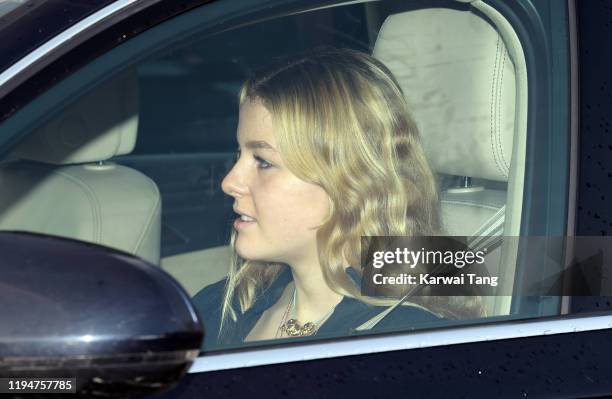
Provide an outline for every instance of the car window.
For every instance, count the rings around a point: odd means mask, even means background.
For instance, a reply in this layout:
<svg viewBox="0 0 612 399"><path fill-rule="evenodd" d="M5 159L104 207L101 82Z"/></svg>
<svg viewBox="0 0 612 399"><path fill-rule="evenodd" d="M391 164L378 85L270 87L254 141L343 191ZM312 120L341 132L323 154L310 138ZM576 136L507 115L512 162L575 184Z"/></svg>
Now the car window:
<svg viewBox="0 0 612 399"><path fill-rule="evenodd" d="M312 9L280 5L268 13L246 9L230 12L226 1L203 6L146 32L96 60L53 89L60 100L52 106L33 103L19 113L35 115L25 127L9 132L25 136L2 161L0 175L4 195L0 202L0 228L61 235L110 246L143 257L173 275L194 299L211 331L221 328L221 320L234 310L233 339L207 342L207 351L288 341L270 340L269 327L275 324L295 341L550 316L562 313L561 288L552 283L563 269L566 226L557 220L566 218L566 185L535 185L533 176L548 168L567 169L570 160L559 152L535 162L527 162L537 148L546 147L547 118L530 116L533 91L547 82L533 78L533 72L547 63L531 58L535 45L522 41L504 18L483 4L480 9L464 3L442 2L435 8L422 2L390 0L352 3ZM259 168L247 183L246 164L262 168L287 164L287 153L264 160L261 152L247 149L245 136L274 133L252 121L240 130L239 119L247 120L246 103L254 121L264 113L281 113L271 106L275 95L261 104L238 101L244 82L254 75L265 81L262 71L283 59L297 59L313 52L321 57L373 57L381 76L392 76L387 84L400 90L419 137L413 151L423 151L422 163L417 165L418 154L405 155L411 164L397 167L409 175L425 164L437 193L437 202L420 206L414 220L426 220L424 239L381 237L365 228L351 242L361 244L360 260L341 273L325 277L335 289L324 291L331 300L310 311L300 308L296 276L288 262L277 262L267 269L253 263L250 279L240 280L240 266L247 265L249 245L235 232L267 214L273 226L290 221L280 218L292 203L296 218L312 205L325 183L305 185L309 171L286 167L281 177L264 177ZM355 184L356 195L340 185L329 185L327 195L336 190L338 205L380 208L391 196ZM285 230L262 230L249 241L269 250L272 258L287 259L279 251L281 240L267 242L268 236L279 238ZM432 257L432 264L451 265L452 276L412 267L405 248L414 256ZM298 182L308 195L294 199L283 182ZM311 330L295 316L300 313L313 317ZM569 128L558 123L556 137L569 137ZM224 25L202 21L218 13ZM423 219L426 212L439 212L440 220ZM347 103L368 104L366 98L346 98ZM350 293L354 283L359 294L376 300L363 300ZM462 269L468 257L473 276ZM422 186L426 178L419 174L413 181ZM322 79L312 84L331 85L333 81ZM540 106L550 112L552 105L544 101ZM321 137L321 148L332 142ZM359 172L345 171L347 179ZM248 335L268 338L248 340ZM239 210L246 217L237 222Z"/></svg>

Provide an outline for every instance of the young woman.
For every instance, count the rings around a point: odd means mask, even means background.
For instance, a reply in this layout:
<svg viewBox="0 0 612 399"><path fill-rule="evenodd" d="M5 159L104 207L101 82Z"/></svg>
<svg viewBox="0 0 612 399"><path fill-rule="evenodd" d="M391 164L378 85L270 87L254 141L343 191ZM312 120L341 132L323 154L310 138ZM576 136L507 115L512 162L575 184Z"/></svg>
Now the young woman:
<svg viewBox="0 0 612 399"><path fill-rule="evenodd" d="M200 291L194 299L204 319L206 331L204 349L259 340L300 336L349 335L353 329L381 312L391 301L362 296L360 288L360 236L389 236L435 235L442 228L435 182L421 147L416 126L411 117L399 85L388 69L373 57L353 50L327 48L292 57L267 67L245 82L240 93L240 109L237 136L239 151L237 162L222 182L223 191L234 198L234 210L238 214L230 240L234 255L229 277ZM382 329L395 326L403 327L436 320L440 317L421 306L408 304L396 309L376 327Z"/></svg>

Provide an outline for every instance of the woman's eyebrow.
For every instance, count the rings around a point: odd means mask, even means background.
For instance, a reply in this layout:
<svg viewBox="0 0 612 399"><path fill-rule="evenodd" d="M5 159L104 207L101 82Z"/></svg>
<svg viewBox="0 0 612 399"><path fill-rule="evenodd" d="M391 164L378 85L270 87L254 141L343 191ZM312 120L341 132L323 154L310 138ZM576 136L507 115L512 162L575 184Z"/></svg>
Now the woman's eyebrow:
<svg viewBox="0 0 612 399"><path fill-rule="evenodd" d="M278 151L268 143L266 141L260 140L258 141L248 141L245 143L245 147L251 149L260 149L269 150L274 152Z"/></svg>

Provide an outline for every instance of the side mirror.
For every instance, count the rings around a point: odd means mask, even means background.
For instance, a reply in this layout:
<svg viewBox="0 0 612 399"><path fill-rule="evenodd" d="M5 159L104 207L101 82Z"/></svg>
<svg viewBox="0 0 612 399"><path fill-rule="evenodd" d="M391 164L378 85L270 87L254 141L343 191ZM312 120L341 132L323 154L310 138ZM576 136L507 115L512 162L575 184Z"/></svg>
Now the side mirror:
<svg viewBox="0 0 612 399"><path fill-rule="evenodd" d="M0 378L75 378L72 392L88 397L139 397L165 391L177 384L198 354L203 339L203 328L188 295L174 279L161 269L133 256L92 244L43 235L17 232L0 232ZM24 390L14 390L15 395L23 394Z"/></svg>

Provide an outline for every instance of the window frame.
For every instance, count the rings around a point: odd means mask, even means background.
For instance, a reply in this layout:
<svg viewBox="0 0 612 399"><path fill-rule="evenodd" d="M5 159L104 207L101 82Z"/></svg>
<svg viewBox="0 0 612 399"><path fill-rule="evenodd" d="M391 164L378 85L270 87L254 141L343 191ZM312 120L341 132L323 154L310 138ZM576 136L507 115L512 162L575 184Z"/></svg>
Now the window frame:
<svg viewBox="0 0 612 399"><path fill-rule="evenodd" d="M114 60L116 69L126 57L133 63L150 54L145 52L137 58L131 56L131 49L137 41L145 41L143 33L156 24L163 24L187 10L170 12L162 6L170 2L150 1L141 8L132 8L134 0L118 0L65 31L31 53L19 68L5 70L0 75L0 93L6 93L0 100L0 105L15 100L12 96L20 91L18 104L25 110L38 108L38 118L16 110L0 124L0 157L20 139L19 135L9 136L6 131L24 132L33 126L30 122L44 123L44 115L52 114L60 97L66 96L66 92L56 94L51 87L64 79L63 85L73 95L88 90L79 84L83 80L92 82L114 70L99 62L101 54L106 54L120 44L125 44L116 50L123 55ZM463 327L451 326L434 330L423 330L347 339L343 338L314 343L305 343L241 349L224 353L201 354L190 372L197 372L331 357L493 340L604 329L612 325L612 315L593 316L564 316L517 321L506 320L493 324ZM571 140L564 143L555 142L550 134L553 130L550 114L541 116L534 112L528 112L527 155L534 157L542 147L557 146L553 154L573 154L568 172L554 174L548 161L546 170L526 169L523 204L521 235L535 235L552 232L572 234L575 211L575 192L570 191L565 199L556 202L542 184L542 173L547 172L544 181L564 188L569 175L575 185L576 108L576 91L575 80L577 64L575 26L570 26L574 31L570 36L571 55L572 96L557 87L556 107L563 108L563 97L572 100L571 124L572 128ZM533 62L538 48L547 48L546 33L536 9L527 1L486 0L484 3L494 8L511 23L523 46L527 64L529 109L552 109L548 97L539 95L553 90L552 74L548 73L551 62L547 55L542 62ZM281 0L260 0L249 7L234 6L234 25L239 25L240 16L248 15L250 21L259 21L280 16L264 14L280 4ZM161 6L154 12L157 18L113 42L101 50L97 45L120 32L135 20L144 20L152 15L145 10L154 5ZM324 7L340 6L364 1L339 2L335 0L306 1L302 0L290 0L283 2L299 8L308 4L308 10L294 11L297 13ZM550 212L539 217L531 214L542 201L554 209L552 213L565 215L563 220L548 217ZM202 1L192 3L190 10L200 10L221 3ZM193 33L187 29L181 35L172 38L171 42L178 42ZM209 32L233 28L218 22ZM67 69L59 70L76 58L82 59ZM577 330L574 322L579 317L584 329ZM208 20L213 24L218 15L211 11ZM355 349L355 340L369 343ZM571 21L573 10L573 0L568 0ZM262 3L271 7L263 12L252 11L262 8ZM86 71L78 69L85 63L92 61ZM254 360L252 353L265 354ZM224 8L223 12L226 16L230 13ZM575 189L570 181L569 190Z"/></svg>

